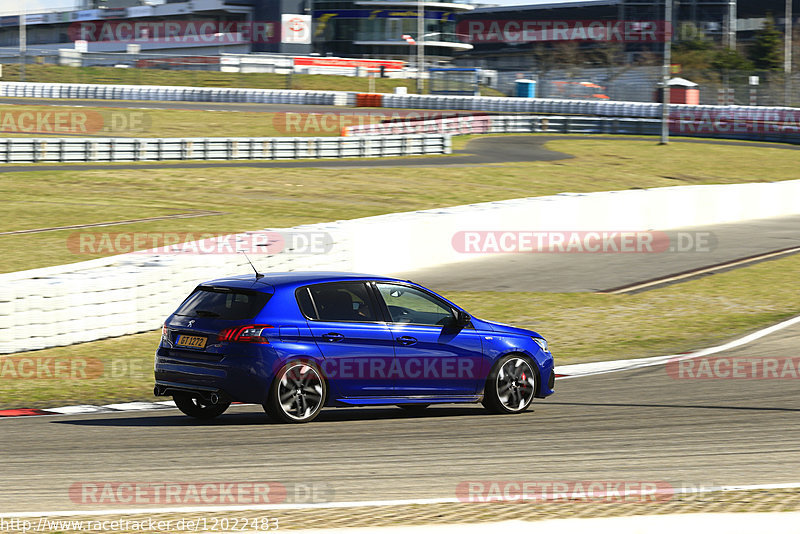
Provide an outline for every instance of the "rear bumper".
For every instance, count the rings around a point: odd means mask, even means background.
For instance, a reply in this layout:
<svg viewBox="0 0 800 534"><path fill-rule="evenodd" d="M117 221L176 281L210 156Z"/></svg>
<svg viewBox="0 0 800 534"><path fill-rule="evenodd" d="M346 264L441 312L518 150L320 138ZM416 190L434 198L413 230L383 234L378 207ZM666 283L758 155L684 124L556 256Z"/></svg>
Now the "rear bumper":
<svg viewBox="0 0 800 534"><path fill-rule="evenodd" d="M160 346L156 353L154 372L156 385L153 392L159 395L169 395L182 391L193 392L203 396L215 393L227 401L261 404L265 401L274 376L274 370L271 364L272 359L264 356L263 351L256 347L250 347L243 354L229 355L199 355Z"/></svg>
<svg viewBox="0 0 800 534"><path fill-rule="evenodd" d="M201 398L214 404L221 402L228 402L233 401L225 392L213 387L190 385L174 382L165 381L156 381L154 388L154 396L171 396L181 393L189 393L201 397Z"/></svg>

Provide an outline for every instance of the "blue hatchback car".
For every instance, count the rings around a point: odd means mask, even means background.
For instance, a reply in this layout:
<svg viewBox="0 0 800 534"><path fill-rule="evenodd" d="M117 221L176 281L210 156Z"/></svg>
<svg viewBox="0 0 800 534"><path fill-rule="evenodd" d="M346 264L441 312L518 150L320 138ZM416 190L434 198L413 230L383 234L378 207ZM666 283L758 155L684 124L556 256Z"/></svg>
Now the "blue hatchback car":
<svg viewBox="0 0 800 534"><path fill-rule="evenodd" d="M272 419L296 423L312 421L324 406L397 405L412 412L436 403L482 402L485 407L496 413L519 413L527 409L534 397L543 398L554 393L554 361L545 339L535 332L474 318L455 304L413 282L378 276L325 272L291 272L217 279L199 285L166 321L155 359L155 396L172 396L179 409L190 416L207 420L223 413L233 401L261 404Z"/></svg>

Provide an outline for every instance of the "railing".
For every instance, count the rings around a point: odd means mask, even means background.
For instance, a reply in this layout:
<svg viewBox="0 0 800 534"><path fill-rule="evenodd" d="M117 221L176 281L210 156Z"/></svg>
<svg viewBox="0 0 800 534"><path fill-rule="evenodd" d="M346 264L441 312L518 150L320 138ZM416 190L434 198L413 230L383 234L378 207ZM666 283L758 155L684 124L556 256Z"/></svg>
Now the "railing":
<svg viewBox="0 0 800 534"><path fill-rule="evenodd" d="M489 115L466 115L426 120L399 122L391 122L350 126L344 129L344 136L371 136L421 134L431 135L442 134L459 135L505 133L548 133L621 134L638 135L659 133L661 126L659 120L652 119L561 116Z"/></svg>
<svg viewBox="0 0 800 534"><path fill-rule="evenodd" d="M425 120L358 125L345 128L344 135L374 136L408 134L449 134L453 135L507 133L568 133L601 134L656 135L661 132L661 119L619 118L577 116L483 115L466 115ZM721 109L697 112L679 109L670 114L669 125L670 135L677 136L748 140L800 144L800 110L791 110L783 113L759 109L733 110Z"/></svg>
<svg viewBox="0 0 800 534"><path fill-rule="evenodd" d="M376 137L224 138L14 138L0 139L0 164L64 162L117 162L183 160L275 160L317 158L359 158L446 154L451 152L450 136L444 134L432 135L411 134Z"/></svg>

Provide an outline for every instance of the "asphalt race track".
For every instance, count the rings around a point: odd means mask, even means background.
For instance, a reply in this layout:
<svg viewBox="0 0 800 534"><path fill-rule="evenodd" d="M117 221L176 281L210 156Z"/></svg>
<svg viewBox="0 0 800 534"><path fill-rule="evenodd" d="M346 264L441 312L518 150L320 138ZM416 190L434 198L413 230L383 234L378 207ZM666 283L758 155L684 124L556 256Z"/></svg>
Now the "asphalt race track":
<svg viewBox="0 0 800 534"><path fill-rule="evenodd" d="M198 423L173 410L81 416L49 416L1 420L3 447L0 511L30 511L92 509L70 501L68 493L71 484L89 481L138 482L276 481L287 485L315 483L329 487L327 495L338 501L454 497L459 482L477 480L581 481L586 480L665 481L676 487L795 482L800 451L800 406L797 402L797 380L695 380L671 378L663 365L634 371L559 380L554 397L536 402L532 410L516 416L488 415L479 405L431 407L423 415L410 415L396 408L352 408L324 410L318 421L304 425L273 424L257 406L238 406L211 423ZM795 326L723 355L727 356L776 357L796 355L796 341L800 328Z"/></svg>
<svg viewBox="0 0 800 534"><path fill-rule="evenodd" d="M473 291L477 288L490 291L580 292L587 291L602 291L642 281L786 248L800 246L800 216L792 216L667 231L674 251L646 253L552 253L544 252L509 254L500 253L488 254L473 253L464 255L469 261L411 272L396 275L444 291ZM517 231L535 231L535 228L518 228Z"/></svg>

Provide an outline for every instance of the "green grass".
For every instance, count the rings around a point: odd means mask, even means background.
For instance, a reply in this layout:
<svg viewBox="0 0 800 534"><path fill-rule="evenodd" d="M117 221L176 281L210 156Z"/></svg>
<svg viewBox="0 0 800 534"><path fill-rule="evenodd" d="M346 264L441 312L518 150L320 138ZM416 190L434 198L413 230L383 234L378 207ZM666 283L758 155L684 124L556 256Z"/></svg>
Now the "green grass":
<svg viewBox="0 0 800 534"><path fill-rule="evenodd" d="M566 192L583 192L696 184L710 184L784 180L797 178L795 151L772 148L686 144L656 145L654 141L605 141L576 136L574 140L550 142L549 147L575 156L561 161L520 163L469 167L415 167L412 173L402 167L359 169L225 167L205 170L179 168L79 171L54 170L5 174L0 184L0 232L168 215L196 209L224 212L214 216L109 226L88 231L129 232L183 232L221 234L433 208ZM100 255L74 254L66 245L77 229L28 234L0 236L0 273L87 260Z"/></svg>
<svg viewBox="0 0 800 534"><path fill-rule="evenodd" d="M294 74L290 75L270 73L236 73L196 70L179 70L97 67L76 67L49 65L27 65L25 81L30 82L143 85L258 88L273 89L316 90L366 92L370 90L369 78L343 76ZM375 92L392 93L396 87L406 87L409 93L416 93L416 80L407 79L375 78ZM3 81L19 81L19 65L3 65ZM497 91L484 86L480 92L487 96L504 96Z"/></svg>
<svg viewBox="0 0 800 534"><path fill-rule="evenodd" d="M56 126L55 112L65 114L68 131L47 135L85 137L89 136L108 137L271 137L340 136L342 126L379 122L378 110L358 110L345 108L323 114L318 113L242 111L238 112L206 110L146 109L127 109L107 107L95 107L23 105L2 105L0 109L3 119L0 123L0 137L42 137L42 132L20 133L21 128L31 127L39 117L53 130ZM386 116L391 116L392 110L385 110ZM198 119L198 113L202 113L202 124Z"/></svg>
<svg viewBox="0 0 800 534"><path fill-rule="evenodd" d="M547 337L558 364L631 358L667 354L709 346L777 322L800 312L800 290L796 282L800 277L800 256L793 256L634 295L612 295L590 294L451 292L446 295L479 317L534 329ZM156 331L123 337L15 355L21 357L65 359L70 358L95 359L102 363L103 375L90 379L59 380L7 378L11 373L0 365L0 386L3 392L0 408L23 407L49 407L68 404L140 400L152 400L152 358L161 333Z"/></svg>

